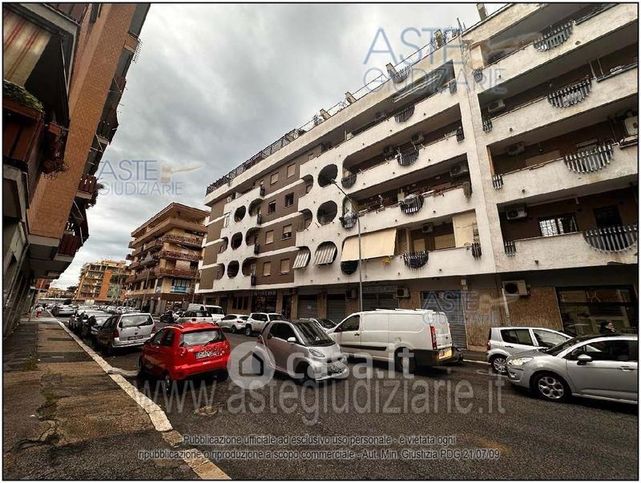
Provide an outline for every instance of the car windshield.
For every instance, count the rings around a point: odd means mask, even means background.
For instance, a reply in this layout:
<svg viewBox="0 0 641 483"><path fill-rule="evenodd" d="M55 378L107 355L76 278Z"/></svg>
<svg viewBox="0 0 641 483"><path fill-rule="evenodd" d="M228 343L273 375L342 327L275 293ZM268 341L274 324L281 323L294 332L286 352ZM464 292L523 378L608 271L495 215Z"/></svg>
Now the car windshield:
<svg viewBox="0 0 641 483"><path fill-rule="evenodd" d="M187 332L182 334L181 340L181 344L185 346L189 346L202 345L206 344L210 342L216 342L224 340L224 336L222 332L218 329L208 329L206 330L197 331L193 331Z"/></svg>
<svg viewBox="0 0 641 483"><path fill-rule="evenodd" d="M334 328L337 324L331 320L329 319L318 319L319 322L323 328L329 329Z"/></svg>
<svg viewBox="0 0 641 483"><path fill-rule="evenodd" d="M295 324L298 331L301 336L303 344L307 346L326 346L333 345L334 341L322 330L318 323L311 321L305 321Z"/></svg>
<svg viewBox="0 0 641 483"><path fill-rule="evenodd" d="M575 337L567 340L555 346L548 349L542 350L547 354L555 356L567 349L583 341L593 338L595 336L578 336L580 337Z"/></svg>
<svg viewBox="0 0 641 483"><path fill-rule="evenodd" d="M191 317L198 318L208 318L210 317L210 313L209 312L201 311L194 311L193 313L189 314Z"/></svg>

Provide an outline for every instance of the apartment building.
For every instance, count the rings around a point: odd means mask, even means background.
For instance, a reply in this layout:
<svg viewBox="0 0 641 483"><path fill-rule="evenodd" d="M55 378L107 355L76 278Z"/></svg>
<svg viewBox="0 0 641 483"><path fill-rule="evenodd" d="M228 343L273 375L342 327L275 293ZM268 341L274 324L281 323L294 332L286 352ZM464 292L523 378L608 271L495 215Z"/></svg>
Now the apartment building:
<svg viewBox="0 0 641 483"><path fill-rule="evenodd" d="M139 36L150 4L91 4L13 3L3 5L3 41L4 63L3 104L3 225L4 229L3 258L3 334L7 333L30 304L36 279L56 279L68 266L89 235L86 210L96 202L99 185L94 176L102 155L118 128L117 109L124 90L127 71L139 48Z"/></svg>
<svg viewBox="0 0 641 483"><path fill-rule="evenodd" d="M320 316L338 320L359 309L359 277L363 278L363 308L434 308L447 311L455 343L462 347L483 348L490 325L541 325L576 334L598 331L602 322L612 321L619 330L637 330L638 90L637 7L631 4L510 4L464 31L440 31L412 65L388 66L389 79L376 90L349 93L338 107L321 111L311 123L292 131L207 188L205 204L210 208L198 289L208 303L220 303L227 312L280 311L287 317Z"/></svg>
<svg viewBox="0 0 641 483"><path fill-rule="evenodd" d="M128 244L132 251L126 258L132 261L129 267L131 274L126 280L127 288L126 296L129 304L156 314L162 313L166 310L185 307L190 302L199 300L194 291L198 276L198 264L201 258L202 243L205 231L204 221L207 215L206 211L178 203L171 203L131 233L133 240Z"/></svg>
<svg viewBox="0 0 641 483"><path fill-rule="evenodd" d="M77 289L74 296L74 300L81 303L91 300L97 303L117 303L124 300L125 288L125 283L129 274L126 261L117 261L105 259L100 261L84 264L82 268Z"/></svg>

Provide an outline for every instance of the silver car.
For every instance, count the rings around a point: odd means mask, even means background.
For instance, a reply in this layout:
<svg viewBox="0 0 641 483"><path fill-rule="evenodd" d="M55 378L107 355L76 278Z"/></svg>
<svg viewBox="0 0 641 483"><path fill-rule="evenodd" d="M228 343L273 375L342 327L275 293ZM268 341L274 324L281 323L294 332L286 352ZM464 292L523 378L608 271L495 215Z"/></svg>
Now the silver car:
<svg viewBox="0 0 641 483"><path fill-rule="evenodd" d="M341 378L347 375L346 357L341 351L339 347L326 333L317 322L305 320L291 322L282 320L276 320L268 323L258 338L255 354L277 371L281 372L301 381L308 380L318 381L331 378Z"/></svg>
<svg viewBox="0 0 641 483"><path fill-rule="evenodd" d="M638 335L599 335L583 336L570 339L550 349L537 349L510 356L507 360L507 375L512 384L527 388L543 398L552 401L563 401L571 395L582 397L633 403L638 403Z"/></svg>
<svg viewBox="0 0 641 483"><path fill-rule="evenodd" d="M96 337L97 344L105 348L107 353L111 353L114 349L128 347L142 346L147 339L151 338L154 324L151 314L147 313L127 313L125 314L116 314L107 319L98 330Z"/></svg>
<svg viewBox="0 0 641 483"><path fill-rule="evenodd" d="M517 327L494 327L490 329L487 344L487 360L491 365L493 371L502 374L506 374L506 359L510 356L539 347L548 348L555 346L571 338L569 335L550 329L538 327Z"/></svg>

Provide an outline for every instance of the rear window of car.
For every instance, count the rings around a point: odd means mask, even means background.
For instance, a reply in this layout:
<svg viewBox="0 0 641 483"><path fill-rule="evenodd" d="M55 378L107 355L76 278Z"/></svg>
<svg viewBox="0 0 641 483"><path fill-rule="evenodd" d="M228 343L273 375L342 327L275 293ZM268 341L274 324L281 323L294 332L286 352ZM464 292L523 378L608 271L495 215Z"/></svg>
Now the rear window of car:
<svg viewBox="0 0 641 483"><path fill-rule="evenodd" d="M223 314L223 312L222 308L214 306L207 306L206 308L209 313L212 314Z"/></svg>
<svg viewBox="0 0 641 483"><path fill-rule="evenodd" d="M149 325L153 324L153 320L150 316L146 315L134 315L132 316L128 316L122 317L121 322L121 327L124 328L140 326L145 325Z"/></svg>
<svg viewBox="0 0 641 483"><path fill-rule="evenodd" d="M181 341L182 345L188 346L201 345L205 344L209 342L214 342L221 341L225 339L224 335L221 330L217 329L209 329L205 330L186 332L181 335Z"/></svg>
<svg viewBox="0 0 641 483"><path fill-rule="evenodd" d="M509 343L513 343L527 345L533 345L530 334L528 329L505 329L501 331L503 341Z"/></svg>
<svg viewBox="0 0 641 483"><path fill-rule="evenodd" d="M247 315L243 315L238 317L240 318L238 319L244 320L248 320L248 316Z"/></svg>

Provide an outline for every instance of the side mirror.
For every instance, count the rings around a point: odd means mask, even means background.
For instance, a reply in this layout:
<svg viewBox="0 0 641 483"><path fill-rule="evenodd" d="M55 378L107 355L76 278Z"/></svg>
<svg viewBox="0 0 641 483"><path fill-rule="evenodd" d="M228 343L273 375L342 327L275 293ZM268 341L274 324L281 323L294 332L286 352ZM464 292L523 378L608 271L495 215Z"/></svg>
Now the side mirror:
<svg viewBox="0 0 641 483"><path fill-rule="evenodd" d="M577 365L585 365L587 364L593 360L592 357L586 354L582 354L578 356L577 361Z"/></svg>
<svg viewBox="0 0 641 483"><path fill-rule="evenodd" d="M289 337L287 340L288 343L292 344L296 343L296 338L294 337Z"/></svg>

